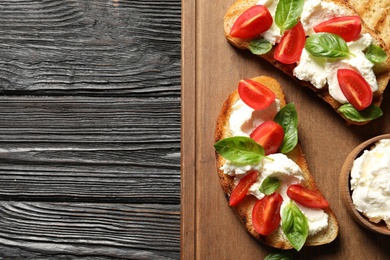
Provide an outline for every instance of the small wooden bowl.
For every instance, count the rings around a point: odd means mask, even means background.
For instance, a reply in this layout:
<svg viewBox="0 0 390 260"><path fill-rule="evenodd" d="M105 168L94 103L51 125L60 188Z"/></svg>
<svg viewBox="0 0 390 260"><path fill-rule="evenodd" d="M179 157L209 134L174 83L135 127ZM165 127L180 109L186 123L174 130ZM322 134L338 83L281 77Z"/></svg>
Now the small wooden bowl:
<svg viewBox="0 0 390 260"><path fill-rule="evenodd" d="M352 217L361 225L367 229L378 233L386 235L390 235L390 229L387 228L384 221L377 223L372 222L358 211L356 209L353 203L351 198L352 192L350 186L350 173L354 160L362 154L365 150L369 150L373 146L375 142L381 139L390 139L390 134L385 134L378 136L374 137L362 143L355 148L351 152L347 157L344 163L342 168L340 177L339 186L341 198L345 206Z"/></svg>

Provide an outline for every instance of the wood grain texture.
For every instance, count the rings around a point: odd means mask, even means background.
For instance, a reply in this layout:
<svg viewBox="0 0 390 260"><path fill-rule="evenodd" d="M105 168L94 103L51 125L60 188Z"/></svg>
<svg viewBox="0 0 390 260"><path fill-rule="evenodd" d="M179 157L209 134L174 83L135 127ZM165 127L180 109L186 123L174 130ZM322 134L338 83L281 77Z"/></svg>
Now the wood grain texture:
<svg viewBox="0 0 390 260"><path fill-rule="evenodd" d="M0 2L0 57L0 91L5 94L21 93L49 95L119 95L140 96L145 97L180 96L180 1L175 0L161 1L109 1L97 0L79 1L75 0L21 1L16 0Z"/></svg>
<svg viewBox="0 0 390 260"><path fill-rule="evenodd" d="M5 202L0 203L0 221L2 228L0 239L1 244L26 249L48 256L53 255L52 259L58 254L62 255L119 257L125 259L167 259L173 257L178 258L177 246L179 239L177 221L181 218L178 213L179 205L169 207L157 204L121 204L77 203ZM0 257L7 259L12 256L5 254L2 250ZM33 256L26 253L25 257L29 258ZM150 229L159 230L153 234ZM164 234L162 237L156 234Z"/></svg>
<svg viewBox="0 0 390 260"><path fill-rule="evenodd" d="M355 9L364 20L366 24L376 31L388 46L390 46L390 35L389 37L390 29L390 1L370 0L364 0L360 1L356 0L348 0L347 2L352 5L353 5Z"/></svg>
<svg viewBox="0 0 390 260"><path fill-rule="evenodd" d="M0 123L2 130L0 134L0 191L0 197L34 200L64 200L62 199L89 201L99 199L99 201L127 201L149 203L164 203L179 204L180 194L180 138L180 114L177 102L167 100L162 103L168 107L162 111L159 104L152 100L145 100L125 98L69 98L65 97L43 98L32 97L20 98L13 97L0 99Z"/></svg>
<svg viewBox="0 0 390 260"><path fill-rule="evenodd" d="M181 259L192 259L196 258L196 235L198 227L196 225L196 164L197 160L196 155L197 146L196 139L196 101L197 97L196 86L196 51L195 47L196 37L196 17L193 12L196 10L196 1L187 1L182 8L182 43L182 59L182 90L181 95L183 102L181 113L182 118L181 123L181 152L182 156L181 165L181 215L182 219L181 224Z"/></svg>
<svg viewBox="0 0 390 260"><path fill-rule="evenodd" d="M0 2L0 212L0 259L179 259L180 251L180 60L181 2L177 0L155 1L111 0L43 0L13 0Z"/></svg>
<svg viewBox="0 0 390 260"><path fill-rule="evenodd" d="M191 33L187 31L183 47L194 51L194 65L183 69L183 87L187 97L193 95L196 100L183 100L182 117L188 117L186 123L195 118L192 129L185 128L190 138L186 138L186 145L196 149L182 154L183 161L188 163L193 158L197 158L191 169L182 169L183 182L182 187L187 187L196 198L187 197L188 201L193 204L193 208L185 207L185 214L192 214L191 222L182 224L182 236L190 238L188 246L184 240L181 248L188 251L180 253L190 257L186 259L262 259L271 252L276 252L271 248L263 245L252 239L228 205L226 198L220 186L215 166L214 129L219 111L228 95L235 90L240 79L266 75L276 78L282 86L288 102L294 102L298 113L298 126L299 138L310 170L319 188L328 200L338 219L340 227L339 236L331 244L317 247L304 248L299 252L293 252L294 259L387 259L390 254L390 237L377 234L364 229L350 217L340 198L338 186L339 175L344 161L348 154L355 146L371 137L390 132L389 116L390 112L389 91L385 92L382 107L384 116L364 126L349 126L326 104L310 91L299 86L295 81L276 69L270 64L246 51L238 50L229 44L224 37L222 20L226 12L236 0L222 1L217 0L211 2L197 1L195 5L190 4L192 11L187 10L186 14L195 16L195 41L191 41ZM185 19L189 24L183 26L191 26L193 19ZM195 229L195 234L190 233ZM194 249L191 257L191 249Z"/></svg>

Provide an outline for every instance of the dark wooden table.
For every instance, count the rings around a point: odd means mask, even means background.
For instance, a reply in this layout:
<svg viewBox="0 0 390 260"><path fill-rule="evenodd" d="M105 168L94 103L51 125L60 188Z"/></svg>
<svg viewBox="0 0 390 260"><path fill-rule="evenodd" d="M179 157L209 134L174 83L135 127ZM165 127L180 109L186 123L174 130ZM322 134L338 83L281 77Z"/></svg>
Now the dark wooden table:
<svg viewBox="0 0 390 260"><path fill-rule="evenodd" d="M180 60L181 0L7 0L0 3L0 259L180 259Z"/></svg>

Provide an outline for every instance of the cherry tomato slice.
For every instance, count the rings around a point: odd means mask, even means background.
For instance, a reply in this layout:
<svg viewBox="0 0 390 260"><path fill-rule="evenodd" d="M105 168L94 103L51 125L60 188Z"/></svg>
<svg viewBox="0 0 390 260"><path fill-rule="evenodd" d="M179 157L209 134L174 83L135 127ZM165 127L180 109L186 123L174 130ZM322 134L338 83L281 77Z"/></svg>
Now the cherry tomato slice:
<svg viewBox="0 0 390 260"><path fill-rule="evenodd" d="M298 184L293 184L288 187L287 192L288 197L297 202L305 206L312 208L324 208L328 206L329 204L323 196L317 192L308 189Z"/></svg>
<svg viewBox="0 0 390 260"><path fill-rule="evenodd" d="M229 200L229 204L230 206L234 206L238 205L239 201L240 203L246 195L248 190L250 187L256 180L259 174L255 171L250 171L246 176L242 178L232 192Z"/></svg>
<svg viewBox="0 0 390 260"><path fill-rule="evenodd" d="M353 70L349 69L339 69L337 72L337 77L341 90L348 101L358 110L362 110L368 107L372 103L373 95L371 88L367 81L357 72Z"/></svg>
<svg viewBox="0 0 390 260"><path fill-rule="evenodd" d="M332 18L317 25L313 28L315 32L326 32L336 34L343 38L346 42L355 41L359 36L362 28L360 16L344 16L342 17L338 17Z"/></svg>
<svg viewBox="0 0 390 260"><path fill-rule="evenodd" d="M266 108L270 106L274 102L276 97L275 93L262 84L258 82L248 79L244 79L239 82L238 88L238 92L240 97L245 104L252 108L256 110L261 110Z"/></svg>
<svg viewBox="0 0 390 260"><path fill-rule="evenodd" d="M251 138L258 143L263 147L265 151L265 155L267 155L272 154L277 152L282 144L284 137L284 131L281 125L278 124L273 121L265 121L265 122L259 125L250 135Z"/></svg>
<svg viewBox="0 0 390 260"><path fill-rule="evenodd" d="M271 27L273 20L271 15L269 11L265 6L261 5L256 5L246 10L246 11L241 14L233 25L229 35L239 38L253 38L258 36L262 33L266 31Z"/></svg>
<svg viewBox="0 0 390 260"><path fill-rule="evenodd" d="M303 49L305 45L306 38L304 30L301 21L291 29L286 31L277 45L274 54L274 58L278 61L284 64L293 64L299 60Z"/></svg>
<svg viewBox="0 0 390 260"><path fill-rule="evenodd" d="M262 199L257 201L254 206L252 212L252 223L254 228L259 234L264 235L268 235L274 231L279 225L281 220L280 212L280 208L283 202L282 196L278 193L274 193L266 196Z"/></svg>

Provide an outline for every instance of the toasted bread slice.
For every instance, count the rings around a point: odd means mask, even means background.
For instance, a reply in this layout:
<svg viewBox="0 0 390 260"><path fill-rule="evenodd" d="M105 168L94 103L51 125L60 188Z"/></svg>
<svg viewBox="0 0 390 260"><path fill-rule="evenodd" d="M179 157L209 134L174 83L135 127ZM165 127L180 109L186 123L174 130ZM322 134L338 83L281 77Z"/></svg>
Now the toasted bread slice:
<svg viewBox="0 0 390 260"><path fill-rule="evenodd" d="M372 105L380 107L383 97L383 93L390 79L390 44L388 47L375 31L365 24L364 20L362 20L362 33L368 33L373 37L374 43L382 48L388 54L387 61L376 64L373 69L377 79L378 89L373 95L373 100ZM345 119L348 124L364 125L370 121L359 122L353 121L347 118L341 113L338 110L342 104L333 98L329 93L327 86L320 89L316 88L309 82L300 80L293 75L293 71L297 64L282 64L274 59L274 53L275 45L270 52L262 55L258 55L266 60L296 80L301 86L308 87L314 91L321 98L325 101ZM227 39L231 44L241 49L249 49L250 40L237 38L233 37L229 34L233 25L239 16L247 9L257 4L258 0L237 0L228 10L224 18L224 32ZM350 11L350 15L359 15L348 3L342 0L322 0L326 2L332 2L344 8L346 8ZM377 26L378 27L382 26L382 21L390 21L381 19ZM388 14L388 8L383 12ZM388 28L386 29L381 29L384 33ZM356 0L349 0L352 1L359 2Z"/></svg>
<svg viewBox="0 0 390 260"><path fill-rule="evenodd" d="M383 39L388 48L390 48L390 2L387 0L348 0L348 3L355 9L370 28L377 32L379 36Z"/></svg>
<svg viewBox="0 0 390 260"><path fill-rule="evenodd" d="M246 196L246 198L236 206L232 208L250 234L259 241L273 247L283 249L289 249L293 248L290 243L284 235L281 227L269 235L263 236L256 232L252 224L252 210L253 206L258 199L253 196ZM225 138L230 137L230 131L229 118L232 112L232 106L239 98L237 90L230 94L224 103L218 118L215 133L215 141L217 142ZM338 236L338 226L337 219L329 206L323 210L328 214L328 224L327 228L312 236L308 236L305 246L313 246L325 244L332 242ZM315 182L309 170L303 153L299 144L291 151L286 155L301 168L305 179L303 185L312 190L319 192ZM216 152L216 165L222 188L225 193L227 198L230 198L231 193L235 186L233 178L222 171L221 168L226 160ZM251 79L261 83L273 91L280 102L281 107L286 105L285 98L280 85L275 79L266 76L262 76Z"/></svg>

